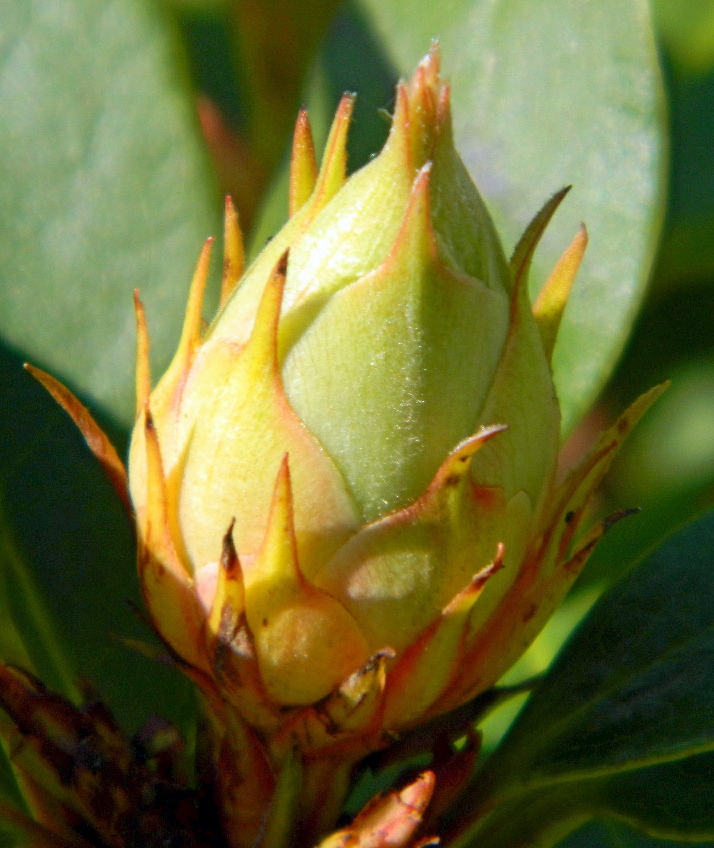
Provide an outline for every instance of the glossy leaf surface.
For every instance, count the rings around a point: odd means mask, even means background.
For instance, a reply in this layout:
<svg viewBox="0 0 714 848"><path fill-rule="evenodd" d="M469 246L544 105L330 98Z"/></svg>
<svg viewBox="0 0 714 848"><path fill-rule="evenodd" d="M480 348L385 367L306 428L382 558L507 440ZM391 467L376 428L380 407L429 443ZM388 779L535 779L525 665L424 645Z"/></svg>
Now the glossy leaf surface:
<svg viewBox="0 0 714 848"><path fill-rule="evenodd" d="M4 227L0 250L0 336L8 346L104 406L125 426L132 421L134 330L131 291L139 286L150 317L156 362L164 366L179 329L190 272L202 240L216 227L210 211L210 177L166 25L144 2L112 0L98 4L84 0L67 0L50 4L33 0L18 0L5 8L0 43L0 100L4 106L0 135L0 214Z"/></svg>
<svg viewBox="0 0 714 848"><path fill-rule="evenodd" d="M505 814L528 798L543 811L543 822L532 816L535 830L549 822L615 816L664 837L674 835L702 841L714 837L712 753L714 749L714 577L714 513L710 512L668 540L597 603L532 697L510 733L481 774L474 799L476 809L496 803L500 808L477 827L481 845L500 845L505 835L513 839L513 817Z"/></svg>

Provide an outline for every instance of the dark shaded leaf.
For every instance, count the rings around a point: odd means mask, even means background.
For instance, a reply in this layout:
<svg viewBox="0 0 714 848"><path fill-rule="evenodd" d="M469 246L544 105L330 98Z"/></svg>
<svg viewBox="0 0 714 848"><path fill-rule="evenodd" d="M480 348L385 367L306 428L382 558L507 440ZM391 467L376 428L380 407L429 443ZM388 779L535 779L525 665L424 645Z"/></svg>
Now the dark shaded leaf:
<svg viewBox="0 0 714 848"><path fill-rule="evenodd" d="M586 819L619 819L662 837L705 841L714 837L714 648L714 510L672 536L597 602L530 699L500 748L487 760L465 802L458 806L449 843L456 846L478 844L480 848L500 848L509 845L551 845Z"/></svg>
<svg viewBox="0 0 714 848"><path fill-rule="evenodd" d="M531 786L575 780L672 761L714 749L714 515L713 511L675 535L598 602L530 701L498 755L498 783Z"/></svg>
<svg viewBox="0 0 714 848"><path fill-rule="evenodd" d="M685 845L691 845L691 841L679 841L663 840L640 833L618 822L605 822L593 821L583 826L559 843L560 848L678 848ZM700 848L712 848L714 842L699 843Z"/></svg>
<svg viewBox="0 0 714 848"><path fill-rule="evenodd" d="M625 773L604 781L599 792L601 809L605 815L617 816L639 828L664 838L695 840L714 840L714 754L709 753L669 763Z"/></svg>
<svg viewBox="0 0 714 848"><path fill-rule="evenodd" d="M105 697L126 728L135 729L154 711L184 723L194 708L188 685L177 671L159 666L126 647L121 640L125 637L147 641L151 635L126 602L142 607L136 572L134 533L120 501L71 419L21 366L21 361L0 348L0 382L8 400L0 405L0 490L4 499L3 538L7 546L2 563L6 595L2 612L8 611L0 643L3 659L30 666L45 681L71 697L76 697L76 684L89 680Z"/></svg>

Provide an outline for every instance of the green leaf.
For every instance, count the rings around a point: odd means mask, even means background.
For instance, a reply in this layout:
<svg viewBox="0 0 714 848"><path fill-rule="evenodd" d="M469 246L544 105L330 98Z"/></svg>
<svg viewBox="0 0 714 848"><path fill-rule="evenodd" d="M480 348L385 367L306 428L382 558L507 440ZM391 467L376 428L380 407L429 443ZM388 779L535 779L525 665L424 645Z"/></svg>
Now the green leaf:
<svg viewBox="0 0 714 848"><path fill-rule="evenodd" d="M557 822L574 825L589 817L618 817L662 836L680 835L700 840L714 837L714 768L714 510L669 539L596 604L529 701L503 743L481 770L467 803L461 806L458 845L498 846L516 838L519 806L542 810L523 819L529 832L541 834L532 844L551 845L546 833L557 832Z"/></svg>
<svg viewBox="0 0 714 848"><path fill-rule="evenodd" d="M687 840L678 841L664 840L636 832L625 825L615 821L604 822L594 821L583 826L559 843L560 848L678 848L685 845L691 846L691 841ZM699 843L700 848L712 848L714 842L709 841L704 843Z"/></svg>
<svg viewBox="0 0 714 848"><path fill-rule="evenodd" d="M714 840L714 814L712 810L712 799L714 795L714 754L708 753L653 767L627 772L602 782L597 794L599 808L605 816L614 816L650 833L669 839Z"/></svg>
<svg viewBox="0 0 714 848"><path fill-rule="evenodd" d="M532 698L498 754L499 784L517 783L523 787L577 780L676 760L714 749L714 661L714 515L713 511L673 537L598 602Z"/></svg>
<svg viewBox="0 0 714 848"><path fill-rule="evenodd" d="M617 818L665 838L710 839L714 837L714 649L714 514L713 510L669 539L598 601L531 698L504 741L479 773L468 801L460 807L459 845L478 843L483 848L514 844L528 831L529 844L550 845L556 842L547 834L561 833L587 818ZM521 807L531 811L521 817Z"/></svg>
<svg viewBox="0 0 714 848"><path fill-rule="evenodd" d="M551 846L587 820L607 822L624 822L641 833L635 834L627 828L621 829L624 836L623 846L648 842L641 832L661 839L699 842L714 839L714 818L711 801L714 791L714 756L710 753L656 766L625 772L610 778L581 781L520 796L498 808L484 823L478 833L477 845L487 848L507 848L516 844ZM574 848L579 843L572 837L559 844Z"/></svg>
<svg viewBox="0 0 714 848"><path fill-rule="evenodd" d="M661 217L664 134L660 77L645 0L611 0L585 5L577 0L555 0L546 4L515 0L452 0L447 5L413 0L361 0L386 50L402 74L409 74L434 37L440 38L445 74L452 82L456 144L488 204L507 246L513 246L534 213L553 192L571 182L574 188L549 229L534 262L531 281L536 292L583 219L589 228L590 246L565 315L554 357L554 371L564 414L565 430L569 430L602 387L622 348L643 293Z"/></svg>
<svg viewBox="0 0 714 848"><path fill-rule="evenodd" d="M192 269L203 238L218 230L211 209L210 179L191 104L165 24L147 4L133 0L66 0L50 4L35 0L17 0L4 9L0 48L0 100L4 114L0 127L0 215L4 228L0 244L0 335L10 347L98 402L125 426L132 421L134 333L131 293L138 286L147 305L155 359L163 368L176 341Z"/></svg>
<svg viewBox="0 0 714 848"><path fill-rule="evenodd" d="M477 837L468 839L467 845L482 848L514 848L514 846L529 846L529 848L550 848L590 818L588 812L579 804L566 794L546 791L532 794L524 798L519 798L498 808L482 822Z"/></svg>

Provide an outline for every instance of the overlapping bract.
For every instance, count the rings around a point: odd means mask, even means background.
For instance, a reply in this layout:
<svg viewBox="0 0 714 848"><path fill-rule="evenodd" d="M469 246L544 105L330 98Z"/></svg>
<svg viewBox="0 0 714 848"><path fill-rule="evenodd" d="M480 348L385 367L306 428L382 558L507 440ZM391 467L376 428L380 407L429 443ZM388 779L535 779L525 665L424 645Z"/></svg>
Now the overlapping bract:
<svg viewBox="0 0 714 848"><path fill-rule="evenodd" d="M557 324L586 239L580 234L546 287L535 318L525 288L530 256L558 198L536 219L508 267L487 212L452 145L448 88L439 77L438 54L432 50L408 84L399 85L392 131L381 155L345 182L345 146L352 99L342 99L318 173L304 115L297 125L289 221L234 287L226 280L222 310L204 336L199 315L210 249L206 246L196 272L179 349L168 372L150 394L145 364L139 363L139 414L131 451L130 484L141 539L140 570L147 603L158 630L180 657L199 671L249 724L273 740L299 732L308 751L359 738L365 749L379 745L384 732L398 732L492 684L522 650L572 580L575 521L560 528L566 514L576 513L588 492L553 488L559 441L559 415L549 365ZM322 720L355 684L360 692L347 724L332 720L330 733ZM514 630L485 656L481 646L504 615ZM226 266L236 278L237 225L229 209ZM522 585L527 574L544 596L531 597ZM142 351L149 349L140 313ZM530 599L518 622L513 610Z"/></svg>

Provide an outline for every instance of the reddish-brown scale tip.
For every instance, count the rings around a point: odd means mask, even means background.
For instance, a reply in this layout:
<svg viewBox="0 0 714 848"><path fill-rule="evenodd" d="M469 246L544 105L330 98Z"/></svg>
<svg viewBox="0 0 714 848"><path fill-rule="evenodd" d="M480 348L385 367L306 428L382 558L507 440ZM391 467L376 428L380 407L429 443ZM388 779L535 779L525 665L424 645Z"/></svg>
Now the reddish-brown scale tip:
<svg viewBox="0 0 714 848"><path fill-rule="evenodd" d="M279 275L286 276L287 272L288 264L289 250L286 250L282 255L276 266L274 274L275 273Z"/></svg>
<svg viewBox="0 0 714 848"><path fill-rule="evenodd" d="M233 530L235 523L235 517L233 517L228 528L226 533L223 538L220 564L230 579L240 574L240 564L233 538Z"/></svg>
<svg viewBox="0 0 714 848"><path fill-rule="evenodd" d="M148 398L144 404L145 426L145 430L155 432L155 425L151 411L150 404Z"/></svg>

